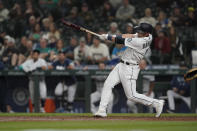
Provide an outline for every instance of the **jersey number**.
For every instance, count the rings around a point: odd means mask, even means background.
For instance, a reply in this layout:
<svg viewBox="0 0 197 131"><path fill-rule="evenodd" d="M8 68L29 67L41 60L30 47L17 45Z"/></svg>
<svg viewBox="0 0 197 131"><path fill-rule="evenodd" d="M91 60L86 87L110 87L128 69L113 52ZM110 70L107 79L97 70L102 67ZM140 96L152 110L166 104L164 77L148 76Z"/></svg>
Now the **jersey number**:
<svg viewBox="0 0 197 131"><path fill-rule="evenodd" d="M143 45L143 49L151 45L150 44L149 42L148 42L144 44Z"/></svg>

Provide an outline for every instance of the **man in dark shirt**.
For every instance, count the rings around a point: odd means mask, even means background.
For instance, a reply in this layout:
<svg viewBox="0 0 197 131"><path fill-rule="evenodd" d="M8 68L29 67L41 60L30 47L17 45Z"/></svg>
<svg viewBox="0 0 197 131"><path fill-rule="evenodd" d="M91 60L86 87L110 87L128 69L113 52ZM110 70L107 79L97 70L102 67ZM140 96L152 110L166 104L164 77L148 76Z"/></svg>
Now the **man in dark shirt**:
<svg viewBox="0 0 197 131"><path fill-rule="evenodd" d="M189 108L191 107L190 90L190 86L188 82L189 81L184 81L184 77L182 76L174 76L171 82L172 89L167 91L168 101L169 108L168 112L171 113L173 113L175 110L175 104L174 99L177 98L182 100L186 103Z"/></svg>
<svg viewBox="0 0 197 131"><path fill-rule="evenodd" d="M73 104L76 91L77 84L76 83L76 78L72 76L66 76L62 77L59 77L61 78L56 77L50 80L56 81L54 83L56 84L55 91L55 95L58 96L67 95L67 99L63 101L66 103L64 104L66 111L67 112L71 112L73 108ZM60 51L59 53L58 51L58 60L53 63L52 64L52 65L47 68L51 69L60 70L74 69L74 65L72 61L66 57L64 52ZM67 92L67 94L64 93ZM63 98L64 100L64 97Z"/></svg>

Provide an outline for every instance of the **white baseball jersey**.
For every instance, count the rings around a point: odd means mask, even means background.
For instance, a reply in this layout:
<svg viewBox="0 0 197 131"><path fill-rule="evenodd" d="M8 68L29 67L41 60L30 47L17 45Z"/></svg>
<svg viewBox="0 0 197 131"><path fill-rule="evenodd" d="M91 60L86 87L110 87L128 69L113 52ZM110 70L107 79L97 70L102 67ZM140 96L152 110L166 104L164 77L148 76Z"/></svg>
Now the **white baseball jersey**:
<svg viewBox="0 0 197 131"><path fill-rule="evenodd" d="M41 58L39 58L37 59L39 60L35 61L32 59L27 60L21 65L24 71L27 72L35 70L37 68L39 68L43 66L47 67L47 64L45 60Z"/></svg>
<svg viewBox="0 0 197 131"><path fill-rule="evenodd" d="M123 52L121 59L130 63L134 64L138 64L141 59L143 59L143 58L148 50L152 41L152 36L150 33L148 37L144 37L140 38L136 36L138 35L136 33L134 38L125 38L125 46L129 47Z"/></svg>

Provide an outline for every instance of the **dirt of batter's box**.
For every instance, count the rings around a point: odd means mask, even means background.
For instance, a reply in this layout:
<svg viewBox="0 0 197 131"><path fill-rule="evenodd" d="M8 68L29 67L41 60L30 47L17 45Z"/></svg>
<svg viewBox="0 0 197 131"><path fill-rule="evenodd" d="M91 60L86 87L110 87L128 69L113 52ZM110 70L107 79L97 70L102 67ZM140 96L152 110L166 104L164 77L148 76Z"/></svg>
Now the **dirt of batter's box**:
<svg viewBox="0 0 197 131"><path fill-rule="evenodd" d="M86 121L92 120L90 121L95 120L95 121L104 120L129 120L134 121L132 120L143 121L197 121L197 117L195 116L183 116L177 117L179 116L174 117L172 116L168 117L162 116L158 118L152 117L142 117L124 116L111 116L104 118L99 118L91 116L0 116L0 122L5 121L71 121L69 120L76 121L81 121L88 120Z"/></svg>

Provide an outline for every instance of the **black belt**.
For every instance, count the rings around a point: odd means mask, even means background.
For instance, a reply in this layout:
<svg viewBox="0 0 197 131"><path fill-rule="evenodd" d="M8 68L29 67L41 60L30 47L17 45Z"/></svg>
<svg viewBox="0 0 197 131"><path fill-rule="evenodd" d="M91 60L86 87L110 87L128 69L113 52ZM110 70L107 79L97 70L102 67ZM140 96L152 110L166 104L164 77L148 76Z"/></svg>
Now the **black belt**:
<svg viewBox="0 0 197 131"><path fill-rule="evenodd" d="M121 59L120 62L127 65L137 65L139 64L128 63L130 62L124 61Z"/></svg>

